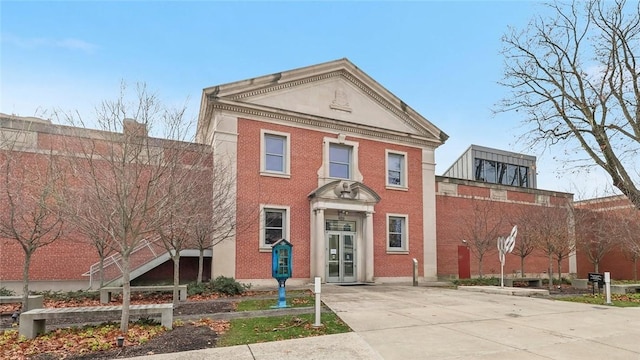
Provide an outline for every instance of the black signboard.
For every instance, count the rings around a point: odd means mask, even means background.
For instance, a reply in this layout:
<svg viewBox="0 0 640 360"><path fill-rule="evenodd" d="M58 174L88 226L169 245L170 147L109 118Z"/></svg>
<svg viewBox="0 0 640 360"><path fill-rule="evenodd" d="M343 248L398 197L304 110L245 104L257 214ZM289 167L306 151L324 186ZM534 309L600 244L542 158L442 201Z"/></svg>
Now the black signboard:
<svg viewBox="0 0 640 360"><path fill-rule="evenodd" d="M597 282L599 283L603 283L604 281L604 275L600 273L588 273L588 281L593 283Z"/></svg>
<svg viewBox="0 0 640 360"><path fill-rule="evenodd" d="M604 287L604 274L598 273L588 273L588 281L592 283L592 293L595 293L596 282L598 287L598 289L600 294L600 289Z"/></svg>

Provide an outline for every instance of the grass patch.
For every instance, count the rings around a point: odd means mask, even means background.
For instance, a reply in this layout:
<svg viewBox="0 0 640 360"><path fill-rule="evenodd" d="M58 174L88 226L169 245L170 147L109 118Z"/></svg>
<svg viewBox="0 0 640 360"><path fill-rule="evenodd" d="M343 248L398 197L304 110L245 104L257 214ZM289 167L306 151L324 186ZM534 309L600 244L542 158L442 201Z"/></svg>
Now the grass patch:
<svg viewBox="0 0 640 360"><path fill-rule="evenodd" d="M611 298L612 306L621 307L640 307L640 294L628 294L624 295L620 294L612 294ZM587 294L585 295L559 298L556 300L575 302L590 304L601 305L606 305L606 295L602 294Z"/></svg>
<svg viewBox="0 0 640 360"><path fill-rule="evenodd" d="M308 314L293 316L286 316L242 319L235 319L230 321L230 329L220 337L217 342L216 346L231 346L262 342L276 341L297 338L350 332L351 330L342 320L333 313L321 313L321 321L324 326L318 329L311 327L315 320L315 314Z"/></svg>
<svg viewBox="0 0 640 360"><path fill-rule="evenodd" d="M246 311L267 310L271 309L278 304L278 299L272 299L254 299L244 300L237 303L236 311ZM311 307L315 305L315 298L311 296L307 296L289 297L289 295L286 299L287 305L290 307Z"/></svg>

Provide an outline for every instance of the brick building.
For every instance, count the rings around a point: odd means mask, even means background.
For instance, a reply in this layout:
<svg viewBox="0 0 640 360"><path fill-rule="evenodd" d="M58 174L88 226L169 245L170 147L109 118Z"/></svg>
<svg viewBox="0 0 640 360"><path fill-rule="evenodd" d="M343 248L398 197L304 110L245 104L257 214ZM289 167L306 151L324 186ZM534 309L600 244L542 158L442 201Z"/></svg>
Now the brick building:
<svg viewBox="0 0 640 360"><path fill-rule="evenodd" d="M414 258L419 262L419 278L428 280L498 274L500 269L495 243L496 236L504 236L528 214L562 212L572 204L572 194L536 189L534 157L473 145L441 176L435 176L435 152L448 136L435 125L415 111L346 59L207 88L203 91L196 140L213 149L214 172L224 172L233 182L236 234L208 251L206 265L210 276L232 276L243 282L272 285L270 245L283 237L293 244L293 283L308 283L315 275L332 284L411 280ZM67 239L40 250L33 261L31 280L43 288L85 288L98 258L95 251L78 239ZM21 251L7 240L0 240L0 286L14 286L20 279ZM171 261L166 257L159 256L136 270L133 281L162 281L170 279ZM24 118L33 125L23 138L37 149L53 136L63 136L69 128ZM472 221L483 219L493 230L481 271L471 243ZM526 257L525 273L544 277L549 265L548 258L539 250ZM181 267L185 281L193 280L194 269L193 250L187 249ZM582 273L573 253L559 263L562 273ZM508 255L505 269L508 275L521 270L520 257ZM567 215L562 233L574 237L572 217ZM4 118L0 126L5 131L16 124ZM527 234L523 225L518 236Z"/></svg>

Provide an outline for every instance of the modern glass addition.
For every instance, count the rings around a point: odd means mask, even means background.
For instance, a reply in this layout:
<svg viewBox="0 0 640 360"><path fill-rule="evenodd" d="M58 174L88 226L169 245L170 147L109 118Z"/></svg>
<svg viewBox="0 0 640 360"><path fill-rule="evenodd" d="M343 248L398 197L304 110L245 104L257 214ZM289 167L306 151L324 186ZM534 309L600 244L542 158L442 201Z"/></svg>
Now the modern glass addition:
<svg viewBox="0 0 640 360"><path fill-rule="evenodd" d="M475 180L506 185L524 187L529 187L528 180L528 167L510 164L489 160L475 158Z"/></svg>

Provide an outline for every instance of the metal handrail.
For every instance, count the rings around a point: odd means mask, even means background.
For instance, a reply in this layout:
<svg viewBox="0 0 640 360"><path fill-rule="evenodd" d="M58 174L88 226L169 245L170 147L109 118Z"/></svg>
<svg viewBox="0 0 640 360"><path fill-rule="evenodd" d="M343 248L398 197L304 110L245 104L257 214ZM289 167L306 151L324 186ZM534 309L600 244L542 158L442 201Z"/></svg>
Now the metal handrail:
<svg viewBox="0 0 640 360"><path fill-rule="evenodd" d="M146 248L150 249L151 255L149 260L145 261L136 268L140 267L146 264L167 252L164 252L157 254L152 247L160 240L160 236L155 236L150 240L145 238L132 250L131 255L133 255ZM120 262L123 257L119 254L113 254L104 259L102 269L103 271L114 264L117 266L120 276L122 273L122 268ZM100 261L91 265L89 270L81 275L84 276L89 276L89 287L93 288L93 275L100 271ZM107 280L113 280L112 278Z"/></svg>

